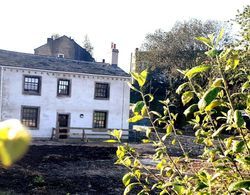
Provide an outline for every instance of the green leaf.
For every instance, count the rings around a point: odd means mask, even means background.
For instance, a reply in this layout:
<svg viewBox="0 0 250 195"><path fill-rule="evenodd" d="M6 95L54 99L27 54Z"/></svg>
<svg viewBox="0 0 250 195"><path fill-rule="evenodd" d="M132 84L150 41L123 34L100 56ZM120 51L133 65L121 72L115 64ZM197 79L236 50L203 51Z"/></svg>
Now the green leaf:
<svg viewBox="0 0 250 195"><path fill-rule="evenodd" d="M145 83L147 78L147 74L148 74L147 70L142 71L140 74L133 72L131 72L132 77L137 81L140 87L142 87Z"/></svg>
<svg viewBox="0 0 250 195"><path fill-rule="evenodd" d="M139 179L141 178L141 172L138 168L138 170L135 170L133 173L134 176Z"/></svg>
<svg viewBox="0 0 250 195"><path fill-rule="evenodd" d="M217 96L221 89L222 88L216 87L214 88L213 88L206 92L200 100L199 99L198 106L200 110L206 109L204 108L209 105Z"/></svg>
<svg viewBox="0 0 250 195"><path fill-rule="evenodd" d="M168 106L170 102L170 101L171 100L167 99L163 101L161 100L159 100L160 103L166 106Z"/></svg>
<svg viewBox="0 0 250 195"><path fill-rule="evenodd" d="M235 191L242 189L250 190L250 180L240 180L242 181L238 181L233 183L229 186L229 190L230 192Z"/></svg>
<svg viewBox="0 0 250 195"><path fill-rule="evenodd" d="M109 139L111 140L106 140L103 142L110 143L117 143L119 141L115 140Z"/></svg>
<svg viewBox="0 0 250 195"><path fill-rule="evenodd" d="M234 119L236 126L240 128L241 127L243 126L245 122L242 116L242 114L239 110L235 110L234 115Z"/></svg>
<svg viewBox="0 0 250 195"><path fill-rule="evenodd" d="M131 166L132 162L129 156L125 157L125 159L123 160L123 164L127 167Z"/></svg>
<svg viewBox="0 0 250 195"><path fill-rule="evenodd" d="M142 143L151 143L151 140L147 139L142 139Z"/></svg>
<svg viewBox="0 0 250 195"><path fill-rule="evenodd" d="M216 78L216 80L212 83L212 87L221 87L223 83L223 79L221 78Z"/></svg>
<svg viewBox="0 0 250 195"><path fill-rule="evenodd" d="M233 69L237 68L238 65L240 61L238 57L239 56L236 56L232 59L233 63Z"/></svg>
<svg viewBox="0 0 250 195"><path fill-rule="evenodd" d="M184 112L184 114L186 117L190 114L198 110L198 104L193 104L187 108Z"/></svg>
<svg viewBox="0 0 250 195"><path fill-rule="evenodd" d="M224 129L228 126L225 125L223 125L215 131L212 135L213 138L220 134L223 130Z"/></svg>
<svg viewBox="0 0 250 195"><path fill-rule="evenodd" d="M187 91L183 93L181 97L182 104L185 105L193 99L194 95L195 94L191 91Z"/></svg>
<svg viewBox="0 0 250 195"><path fill-rule="evenodd" d="M244 148L244 141L234 141L233 144L232 148L233 152L238 153L242 152Z"/></svg>
<svg viewBox="0 0 250 195"><path fill-rule="evenodd" d="M134 123L135 122L142 120L144 117L140 115L136 115L131 118L129 118L128 122Z"/></svg>
<svg viewBox="0 0 250 195"><path fill-rule="evenodd" d="M3 122L0 122L0 159L5 167L9 167L11 165L17 160L21 158L24 155L28 148L31 138L30 134L28 132L25 127L21 124L21 122L15 119L11 119Z"/></svg>
<svg viewBox="0 0 250 195"><path fill-rule="evenodd" d="M250 81L246 81L242 86L242 94L246 89L250 88Z"/></svg>
<svg viewBox="0 0 250 195"><path fill-rule="evenodd" d="M139 101L134 105L133 110L133 112L136 113L140 113L144 105L144 102L143 101Z"/></svg>
<svg viewBox="0 0 250 195"><path fill-rule="evenodd" d="M211 43L215 42L214 41L214 37L215 39L214 34L215 33L210 33L212 34L208 34L208 38L209 38Z"/></svg>
<svg viewBox="0 0 250 195"><path fill-rule="evenodd" d="M166 136L168 136L172 133L173 127L171 124L169 124L166 129Z"/></svg>
<svg viewBox="0 0 250 195"><path fill-rule="evenodd" d="M197 185L195 190L198 191L208 187L208 185L207 185L203 182L199 181L197 184Z"/></svg>
<svg viewBox="0 0 250 195"><path fill-rule="evenodd" d="M116 154L118 158L123 158L125 155L125 148L122 146L118 146L117 149Z"/></svg>
<svg viewBox="0 0 250 195"><path fill-rule="evenodd" d="M212 44L209 38L203 37L196 37L195 39L199 41L200 41L206 45L210 48L212 48Z"/></svg>
<svg viewBox="0 0 250 195"><path fill-rule="evenodd" d="M205 111L210 111L216 107L222 104L221 103L219 100L215 100L213 101L207 106L206 105Z"/></svg>
<svg viewBox="0 0 250 195"><path fill-rule="evenodd" d="M146 128L146 137L149 138L150 137L151 129L152 128Z"/></svg>
<svg viewBox="0 0 250 195"><path fill-rule="evenodd" d="M217 37L216 41L216 45L218 45L218 44L222 39L225 31L223 27L220 31L219 35Z"/></svg>
<svg viewBox="0 0 250 195"><path fill-rule="evenodd" d="M202 65L194 67L186 72L185 76L189 78L190 79L194 77L197 73L204 72L210 69L211 67L211 65Z"/></svg>
<svg viewBox="0 0 250 195"><path fill-rule="evenodd" d="M141 78L143 82L143 86L147 78L148 72L149 71L145 70L141 72L140 75Z"/></svg>
<svg viewBox="0 0 250 195"><path fill-rule="evenodd" d="M250 95L247 96L246 104L248 109L250 110Z"/></svg>
<svg viewBox="0 0 250 195"><path fill-rule="evenodd" d="M194 93L190 91L187 91L183 93L181 98L183 105L185 105L189 102L191 101L194 96Z"/></svg>
<svg viewBox="0 0 250 195"><path fill-rule="evenodd" d="M184 75L186 75L184 74L188 71L186 70L184 70L176 69L177 71Z"/></svg>
<svg viewBox="0 0 250 195"><path fill-rule="evenodd" d="M118 139L119 141L121 139L122 135L122 130L119 130L115 129L109 134L111 135Z"/></svg>
<svg viewBox="0 0 250 195"><path fill-rule="evenodd" d="M125 174L122 179L123 184L126 186L128 186L130 183L131 177L132 179L132 175L129 171L129 173Z"/></svg>
<svg viewBox="0 0 250 195"><path fill-rule="evenodd" d="M167 136L167 134L166 134L160 139L164 142L166 140Z"/></svg>
<svg viewBox="0 0 250 195"><path fill-rule="evenodd" d="M162 116L159 112L153 111L148 112L151 114L153 114L159 117L163 117Z"/></svg>
<svg viewBox="0 0 250 195"><path fill-rule="evenodd" d="M183 195L185 193L185 189L184 186L183 186L179 184L174 184L173 186L173 190L179 195Z"/></svg>
<svg viewBox="0 0 250 195"><path fill-rule="evenodd" d="M148 116L147 110L147 106L145 105L144 105L141 111L141 115L144 117Z"/></svg>
<svg viewBox="0 0 250 195"><path fill-rule="evenodd" d="M188 86L188 82L186 82L180 85L179 86L176 90L176 93L179 94L180 94L183 89L187 86Z"/></svg>
<svg viewBox="0 0 250 195"><path fill-rule="evenodd" d="M154 100L154 96L151 94L147 94L143 97L147 97L148 95L149 99L148 102L152 102Z"/></svg>
<svg viewBox="0 0 250 195"><path fill-rule="evenodd" d="M128 86L133 90L137 92L141 92L133 86L130 82L127 82Z"/></svg>
<svg viewBox="0 0 250 195"><path fill-rule="evenodd" d="M236 158L236 162L237 161L242 164L248 166L250 166L250 156L246 157L242 157Z"/></svg>
<svg viewBox="0 0 250 195"><path fill-rule="evenodd" d="M234 54L231 56L232 57L227 60L226 69L227 70L231 68L233 69L237 68L238 65L240 61L239 62L239 57L238 52L234 51Z"/></svg>
<svg viewBox="0 0 250 195"><path fill-rule="evenodd" d="M231 48L228 48L224 50L220 53L220 59L224 60L225 61L229 53L230 54L232 50Z"/></svg>
<svg viewBox="0 0 250 195"><path fill-rule="evenodd" d="M130 73L134 80L135 79L138 83L139 75L139 74L135 72L132 72Z"/></svg>
<svg viewBox="0 0 250 195"><path fill-rule="evenodd" d="M138 182L136 183L132 183L127 186L124 191L123 195L127 195L135 186L139 184Z"/></svg>
<svg viewBox="0 0 250 195"><path fill-rule="evenodd" d="M214 58L219 55L219 51L218 50L213 48L214 49L208 50L210 51L205 52L206 55L212 58Z"/></svg>

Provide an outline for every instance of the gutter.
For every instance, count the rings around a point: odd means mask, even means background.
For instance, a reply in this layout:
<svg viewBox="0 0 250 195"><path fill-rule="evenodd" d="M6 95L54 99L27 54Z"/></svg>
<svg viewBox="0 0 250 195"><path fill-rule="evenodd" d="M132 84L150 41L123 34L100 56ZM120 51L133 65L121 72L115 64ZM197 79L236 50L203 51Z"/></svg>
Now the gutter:
<svg viewBox="0 0 250 195"><path fill-rule="evenodd" d="M0 78L1 76L0 85L0 121L2 121L2 106L3 102L2 104L3 94L3 66L0 66L1 71L0 72Z"/></svg>
<svg viewBox="0 0 250 195"><path fill-rule="evenodd" d="M62 71L51 70L31 68L26 68L14 66L10 66L0 65L3 67L8 69L12 69L25 70L36 71L50 73L68 74L72 74L84 76L93 76L97 77L114 78L126 79L130 80L131 78L131 76L127 75L129 76L116 76L112 75L98 74L84 73L78 72Z"/></svg>

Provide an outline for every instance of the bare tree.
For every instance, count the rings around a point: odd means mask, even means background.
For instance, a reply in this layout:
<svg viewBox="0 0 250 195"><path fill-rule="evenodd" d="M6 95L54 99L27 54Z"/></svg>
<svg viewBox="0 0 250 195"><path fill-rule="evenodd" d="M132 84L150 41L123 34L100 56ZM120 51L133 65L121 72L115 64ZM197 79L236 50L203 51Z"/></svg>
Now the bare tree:
<svg viewBox="0 0 250 195"><path fill-rule="evenodd" d="M93 50L94 48L91 43L87 34L86 34L84 38L83 46L92 56L93 54Z"/></svg>

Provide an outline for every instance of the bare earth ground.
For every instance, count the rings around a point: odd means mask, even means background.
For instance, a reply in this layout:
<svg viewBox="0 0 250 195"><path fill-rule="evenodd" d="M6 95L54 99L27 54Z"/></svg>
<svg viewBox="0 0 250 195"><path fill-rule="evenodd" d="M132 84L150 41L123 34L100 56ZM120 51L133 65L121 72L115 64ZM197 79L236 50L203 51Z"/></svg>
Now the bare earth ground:
<svg viewBox="0 0 250 195"><path fill-rule="evenodd" d="M115 153L116 149L115 145L100 142L96 143L69 143L46 141L34 141L30 147L29 151L24 157L9 169L0 168L0 195L31 194L51 194L56 195L65 194L83 194L87 195L112 194L123 194L124 186L122 183L122 178L126 170L125 168L114 164L116 157ZM148 155L152 154L154 150L151 145L137 144L132 144L140 154L144 154L143 160L145 164L151 166L153 162L148 159ZM192 164L192 168L198 168L200 163L196 158ZM174 151L173 156L179 156Z"/></svg>
<svg viewBox="0 0 250 195"><path fill-rule="evenodd" d="M73 145L55 144L43 145L46 144L37 142L31 146L27 154L11 168L7 169L0 168L0 194L68 194L122 194L124 186L121 181L122 176L126 170L123 167L114 165L116 148L111 146L103 145L99 144L98 146L89 144L87 145L81 144Z"/></svg>

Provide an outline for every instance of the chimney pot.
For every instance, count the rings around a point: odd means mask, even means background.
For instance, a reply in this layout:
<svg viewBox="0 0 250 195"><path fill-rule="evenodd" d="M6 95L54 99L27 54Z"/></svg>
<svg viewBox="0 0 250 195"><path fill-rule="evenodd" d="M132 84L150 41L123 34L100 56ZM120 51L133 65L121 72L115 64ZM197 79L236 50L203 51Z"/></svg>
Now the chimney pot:
<svg viewBox="0 0 250 195"><path fill-rule="evenodd" d="M52 40L52 38L47 38L47 43L50 43Z"/></svg>
<svg viewBox="0 0 250 195"><path fill-rule="evenodd" d="M105 63L105 59L102 59L102 63Z"/></svg>

